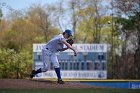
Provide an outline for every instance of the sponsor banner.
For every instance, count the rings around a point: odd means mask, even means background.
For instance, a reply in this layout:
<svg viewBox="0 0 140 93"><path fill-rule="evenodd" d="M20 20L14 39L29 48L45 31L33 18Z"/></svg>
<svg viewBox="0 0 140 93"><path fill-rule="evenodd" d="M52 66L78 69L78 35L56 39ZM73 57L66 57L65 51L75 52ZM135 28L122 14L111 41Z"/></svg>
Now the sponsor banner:
<svg viewBox="0 0 140 93"><path fill-rule="evenodd" d="M107 52L107 44L73 44L73 48L77 50L79 52ZM41 52L42 48L46 45L44 44L33 44L33 52ZM73 51L69 49L65 51L63 52L71 52Z"/></svg>
<svg viewBox="0 0 140 93"><path fill-rule="evenodd" d="M140 89L140 82L129 82L129 88L134 89Z"/></svg>
<svg viewBox="0 0 140 93"><path fill-rule="evenodd" d="M77 79L75 78L80 79L106 79L107 77L107 72L105 71L61 71L62 78L67 78L71 79L69 78L74 79L72 78ZM34 78L57 78L56 75L55 71L46 71L48 72L41 73L35 76L37 77Z"/></svg>

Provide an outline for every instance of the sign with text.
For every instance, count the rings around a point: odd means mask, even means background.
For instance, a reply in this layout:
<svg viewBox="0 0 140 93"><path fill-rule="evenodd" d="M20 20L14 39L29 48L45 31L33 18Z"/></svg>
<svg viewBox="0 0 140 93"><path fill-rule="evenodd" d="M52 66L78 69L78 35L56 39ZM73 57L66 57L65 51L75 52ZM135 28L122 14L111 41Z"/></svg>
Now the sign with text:
<svg viewBox="0 0 140 93"><path fill-rule="evenodd" d="M58 60L60 65L61 69L62 78L79 79L106 79L107 77L107 44L73 44L73 48L78 52L77 56L75 56L73 55L73 51L69 49L65 51L57 53ZM45 48L45 44L33 44L33 69L36 70L43 67L42 58L42 50L44 46ZM56 78L56 74L54 70L53 64L50 62L48 62L48 68L49 70L45 73L41 73L35 76L37 77L34 78Z"/></svg>
<svg viewBox="0 0 140 93"><path fill-rule="evenodd" d="M140 89L140 82L129 82L129 88L134 89Z"/></svg>
<svg viewBox="0 0 140 93"><path fill-rule="evenodd" d="M79 52L107 52L107 45L105 44L73 44L73 48L77 50ZM33 44L33 52L41 52L43 47L46 45L44 44ZM65 51L63 52L71 52L73 51L69 49Z"/></svg>
<svg viewBox="0 0 140 93"><path fill-rule="evenodd" d="M66 78L71 79L69 78L74 79L106 79L107 78L107 74L106 71L61 71L61 74L62 78ZM56 78L56 74L55 71L46 71L48 72L41 73L37 75L36 74L36 78L40 77L41 79L41 77L44 78L44 77L49 78Z"/></svg>

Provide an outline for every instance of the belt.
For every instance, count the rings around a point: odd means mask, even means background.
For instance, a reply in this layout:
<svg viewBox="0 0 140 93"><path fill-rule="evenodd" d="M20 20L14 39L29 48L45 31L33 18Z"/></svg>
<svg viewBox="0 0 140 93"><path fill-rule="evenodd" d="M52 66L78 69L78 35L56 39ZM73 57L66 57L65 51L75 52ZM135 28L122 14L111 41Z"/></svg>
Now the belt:
<svg viewBox="0 0 140 93"><path fill-rule="evenodd" d="M51 51L52 52L49 48L46 48L46 49Z"/></svg>
<svg viewBox="0 0 140 93"><path fill-rule="evenodd" d="M48 48L45 48L48 50L52 52L53 53L53 51L52 51Z"/></svg>

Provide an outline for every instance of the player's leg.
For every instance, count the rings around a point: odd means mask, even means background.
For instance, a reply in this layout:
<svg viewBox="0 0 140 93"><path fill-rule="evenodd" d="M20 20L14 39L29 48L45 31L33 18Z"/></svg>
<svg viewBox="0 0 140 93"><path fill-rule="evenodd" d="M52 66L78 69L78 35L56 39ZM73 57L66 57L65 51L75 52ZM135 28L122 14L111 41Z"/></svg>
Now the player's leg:
<svg viewBox="0 0 140 93"><path fill-rule="evenodd" d="M48 65L50 53L50 51L46 49L43 49L42 52L42 56L43 68L41 68L41 71L44 72L48 71Z"/></svg>
<svg viewBox="0 0 140 93"><path fill-rule="evenodd" d="M47 60L48 62L47 58L48 60L47 50L46 49L42 49L42 56L43 68L38 68L40 69L34 70L32 71L30 77L32 78L37 74L42 72L46 72L48 69Z"/></svg>
<svg viewBox="0 0 140 93"><path fill-rule="evenodd" d="M62 81L60 70L60 68L57 56L55 55L57 54L52 54L50 58L50 59L53 64L58 80L59 85L60 84L64 84L64 81Z"/></svg>

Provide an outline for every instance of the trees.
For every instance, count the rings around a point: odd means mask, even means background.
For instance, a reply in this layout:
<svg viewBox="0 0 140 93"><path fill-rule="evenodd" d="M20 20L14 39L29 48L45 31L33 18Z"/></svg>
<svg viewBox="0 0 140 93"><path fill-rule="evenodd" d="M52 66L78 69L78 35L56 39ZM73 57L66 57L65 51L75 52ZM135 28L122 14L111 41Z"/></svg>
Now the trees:
<svg viewBox="0 0 140 93"><path fill-rule="evenodd" d="M0 7L0 29L2 29L2 27L1 27L2 16L3 16L2 11ZM1 31L1 30L0 31Z"/></svg>
<svg viewBox="0 0 140 93"><path fill-rule="evenodd" d="M101 43L103 38L105 37L103 36L102 38L102 34L103 28L105 31L105 26L109 25L108 24L107 22L111 20L111 16L109 19L109 16L107 17L104 11L106 10L106 6L103 6L101 1L99 0L86 0L88 1L82 0L78 0L80 1L73 1L69 4L71 4L70 8L72 12L71 15L72 13L71 21L72 19L72 28L76 37L75 40L76 42L85 43Z"/></svg>
<svg viewBox="0 0 140 93"><path fill-rule="evenodd" d="M20 13L14 13L11 11L8 16L10 17L6 20L3 19L2 22L2 26L1 24L2 30L0 36L0 49L1 47L0 54L0 66L1 70L0 77L3 78L24 78L28 76L29 76L29 72L31 72L32 68L32 44L35 43L42 43L46 41L46 42L53 36L58 33L58 31L57 27L53 27L53 25L48 24L48 19L50 22L50 18L46 17L46 14L43 13L49 13L45 11L44 12L42 7L34 7L26 13L26 11L24 14ZM48 10L52 11L49 9L48 9ZM49 6L48 8L50 8Z"/></svg>
<svg viewBox="0 0 140 93"><path fill-rule="evenodd" d="M3 15L2 12L1 7L0 10L0 21L1 23L1 19Z"/></svg>
<svg viewBox="0 0 140 93"><path fill-rule="evenodd" d="M30 73L27 71L31 70L31 54L30 56L29 51L22 50L22 52L18 53L13 49L0 49L0 69L1 69L0 71L1 75L0 73L0 78L24 78Z"/></svg>
<svg viewBox="0 0 140 93"><path fill-rule="evenodd" d="M111 0L110 5L107 1L109 0L70 0L66 2L61 1L56 4L58 5L53 5L43 4L45 5L37 4L33 4L28 8L24 11L20 12L20 13L12 11L9 14L8 18L2 18L2 12L0 8L0 46L1 50L0 65L1 71L7 70L7 73L1 74L1 77L8 77L8 71L14 71L9 73L14 77L19 78L25 77L31 68L32 46L33 43L42 43L46 42L53 36L59 33L62 33L63 30L67 28L72 29L75 39L75 43L107 43L109 48L108 55L108 73L109 78L139 78L140 72L140 62L139 64L140 56L140 26L139 28L140 22L140 0ZM135 47L131 48L130 49L130 44ZM130 52L134 50L134 54ZM126 73L128 69L130 72ZM111 47L112 44L112 49ZM10 56L11 53L11 58Z"/></svg>
<svg viewBox="0 0 140 93"><path fill-rule="evenodd" d="M51 25L56 23L51 23L52 21L52 17L54 17L53 13L55 9L55 7L50 5L46 5L48 6L46 8L45 5L41 5L39 4L37 5L32 5L27 12L27 16L29 21L35 26L36 26L38 31L40 32L38 33L41 33L45 40L46 43L53 35L59 34L58 33L58 29L54 27L52 26L54 25Z"/></svg>
<svg viewBox="0 0 140 93"><path fill-rule="evenodd" d="M124 42L119 44L121 47L122 45L122 56L121 56L123 64L118 64L118 68L119 67L123 69L118 69L121 71L118 71L123 73L117 73L122 75L121 79L122 78L139 78L139 65L140 65L138 61L140 54L139 56L140 51L139 50L139 46L140 46L138 42L140 41L139 37L140 33L138 25L139 24L139 20L140 12L139 14L140 6L140 1L138 0L113 0L115 1L116 17L117 15L116 25L117 29L118 27L122 27L117 30L117 31L121 31L119 32L124 34L121 36L125 37L124 41L121 42ZM118 59L117 57L116 59Z"/></svg>

